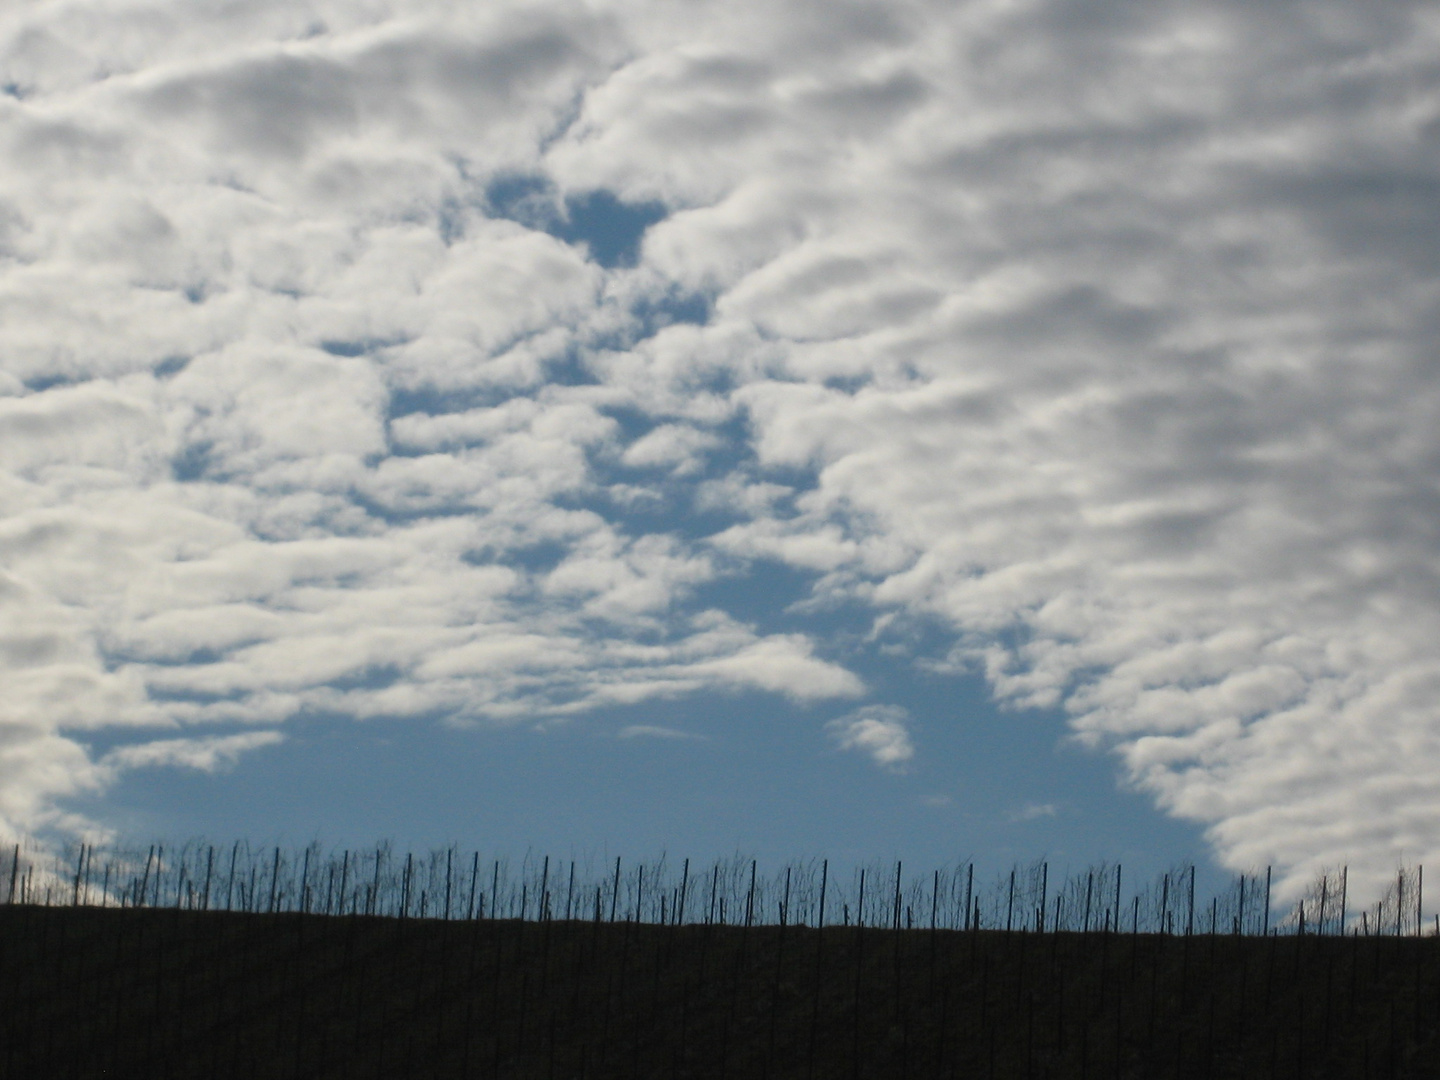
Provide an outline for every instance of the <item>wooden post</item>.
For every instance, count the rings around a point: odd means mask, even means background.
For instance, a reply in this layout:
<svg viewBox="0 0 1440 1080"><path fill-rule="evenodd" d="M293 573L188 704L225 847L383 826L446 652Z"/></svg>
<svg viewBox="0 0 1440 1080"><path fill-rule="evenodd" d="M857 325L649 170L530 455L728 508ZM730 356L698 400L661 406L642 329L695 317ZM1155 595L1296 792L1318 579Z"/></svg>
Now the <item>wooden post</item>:
<svg viewBox="0 0 1440 1080"><path fill-rule="evenodd" d="M400 918L408 917L410 893L413 868L413 853L407 852L405 867L402 876L402 887L400 911Z"/></svg>
<svg viewBox="0 0 1440 1080"><path fill-rule="evenodd" d="M229 911L232 910L233 892L239 843L237 840L232 848L232 856L230 863L229 875L227 881L227 888L225 910Z"/></svg>
<svg viewBox="0 0 1440 1080"><path fill-rule="evenodd" d="M752 859L752 863L749 888L747 895L746 914L746 920L745 925L747 928L751 926L753 921L753 906L756 882L757 860Z"/></svg>
<svg viewBox="0 0 1440 1080"><path fill-rule="evenodd" d="M820 896L819 911L817 923L817 927L823 927L824 923L826 900L826 895L828 883L828 859L822 860L822 887Z"/></svg>
<svg viewBox="0 0 1440 1080"><path fill-rule="evenodd" d="M685 908L688 896L688 881L689 859L685 858L684 862L681 885L675 918L676 925L683 925ZM573 861L572 863L572 877L573 875Z"/></svg>
<svg viewBox="0 0 1440 1080"><path fill-rule="evenodd" d="M1271 903L1272 866L1267 865L1266 877L1265 906L1263 928L1262 932L1268 937Z"/></svg>
<svg viewBox="0 0 1440 1080"><path fill-rule="evenodd" d="M444 919L448 921L451 917L452 875L452 866L454 847L447 848L445 895L444 904Z"/></svg>
<svg viewBox="0 0 1440 1080"><path fill-rule="evenodd" d="M147 860L142 878L139 894L139 904L136 906L143 906L148 889L149 876L151 864L155 854L155 847L152 845L147 856Z"/></svg>
<svg viewBox="0 0 1440 1080"><path fill-rule="evenodd" d="M470 891L467 906L467 919L472 920L476 918L475 904L478 881L478 849L472 853L472 869Z"/></svg>

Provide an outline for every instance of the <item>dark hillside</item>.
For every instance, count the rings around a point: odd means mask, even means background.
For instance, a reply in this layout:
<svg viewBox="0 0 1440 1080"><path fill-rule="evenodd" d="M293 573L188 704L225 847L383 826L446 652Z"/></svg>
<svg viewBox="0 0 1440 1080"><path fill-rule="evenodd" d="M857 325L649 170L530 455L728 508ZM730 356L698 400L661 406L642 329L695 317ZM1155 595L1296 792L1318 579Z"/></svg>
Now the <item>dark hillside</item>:
<svg viewBox="0 0 1440 1080"><path fill-rule="evenodd" d="M1440 942L1433 938L1032 933L642 924L545 921L464 921L14 905L0 908L0 1062L6 1077L304 1078L413 1077L576 1078L1096 1077L1396 1078L1440 1075Z"/></svg>

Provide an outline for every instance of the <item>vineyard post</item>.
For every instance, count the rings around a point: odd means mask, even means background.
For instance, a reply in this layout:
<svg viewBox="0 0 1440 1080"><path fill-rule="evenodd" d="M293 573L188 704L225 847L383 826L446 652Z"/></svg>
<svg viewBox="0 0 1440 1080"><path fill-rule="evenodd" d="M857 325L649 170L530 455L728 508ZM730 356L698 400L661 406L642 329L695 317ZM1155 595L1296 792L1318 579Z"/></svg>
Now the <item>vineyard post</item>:
<svg viewBox="0 0 1440 1080"><path fill-rule="evenodd" d="M930 925L932 932L937 929L938 907L939 879L939 870L937 869L934 873L932 888L932 911Z"/></svg>
<svg viewBox="0 0 1440 1080"><path fill-rule="evenodd" d="M475 902L478 879L478 849L472 853L472 869L470 891L467 906L467 919L472 920L476 918Z"/></svg>
<svg viewBox="0 0 1440 1080"><path fill-rule="evenodd" d="M140 904L136 906L143 906L148 887L150 867L155 854L155 848L153 844L149 850L139 892L139 896Z"/></svg>
<svg viewBox="0 0 1440 1080"><path fill-rule="evenodd" d="M1268 937L1270 915L1271 899L1272 867L1267 864L1266 877L1265 900L1264 907L1265 905L1263 928L1263 933Z"/></svg>
<svg viewBox="0 0 1440 1080"><path fill-rule="evenodd" d="M227 883L226 901L225 908L228 911L233 910L232 905L234 883L239 842L237 840L232 848L232 855Z"/></svg>
<svg viewBox="0 0 1440 1080"><path fill-rule="evenodd" d="M614 882L612 889L612 898L609 922L614 923L616 916L616 910L618 902L618 893L620 880L621 860L617 855L615 869Z"/></svg>
<svg viewBox="0 0 1440 1080"><path fill-rule="evenodd" d="M1235 924L1235 934L1238 936L1243 934L1245 904L1245 893L1246 875L1242 872L1239 882L1239 890L1238 907Z"/></svg>
<svg viewBox="0 0 1440 1080"><path fill-rule="evenodd" d="M81 842L80 849L74 881L72 906L79 907L80 884L81 876L83 871L86 845L84 841Z"/></svg>
<svg viewBox="0 0 1440 1080"><path fill-rule="evenodd" d="M373 882L370 895L367 899L366 914L374 914L378 909L378 889L380 880L382 857L382 849L377 844Z"/></svg>
<svg viewBox="0 0 1440 1080"><path fill-rule="evenodd" d="M1186 936L1193 935L1195 903L1195 867L1193 863L1190 867L1190 877L1188 893L1188 907Z"/></svg>
<svg viewBox="0 0 1440 1080"><path fill-rule="evenodd" d="M718 882L719 864L717 860L712 869L712 885L706 921L707 926L714 922Z"/></svg>
<svg viewBox="0 0 1440 1080"><path fill-rule="evenodd" d="M17 842L14 847L7 902L7 904L13 904L15 900L16 887L18 876L18 866L20 845Z"/></svg>
<svg viewBox="0 0 1440 1080"><path fill-rule="evenodd" d="M1417 924L1416 937L1420 936L1423 929L1423 914L1422 910L1423 898L1423 864L1417 867L1416 896L1416 920Z"/></svg>
<svg viewBox="0 0 1440 1080"><path fill-rule="evenodd" d="M1162 904L1160 918L1160 932L1163 936L1167 931L1167 926L1169 911L1169 897L1170 875L1167 871L1163 877L1162 892Z"/></svg>
<svg viewBox="0 0 1440 1080"><path fill-rule="evenodd" d="M1042 862L1042 894L1038 912L1038 920L1037 932L1043 933L1045 929L1045 911L1048 900L1048 862Z"/></svg>
<svg viewBox="0 0 1440 1080"><path fill-rule="evenodd" d="M1083 932L1088 933L1090 929L1091 910L1094 879L1094 872L1092 868L1087 874L1087 883L1083 923Z"/></svg>
<svg viewBox="0 0 1440 1080"><path fill-rule="evenodd" d="M160 900L161 880L163 876L163 845L158 847L156 855L154 896L153 906L159 906Z"/></svg>
<svg viewBox="0 0 1440 1080"><path fill-rule="evenodd" d="M865 878L866 870L862 867L860 872L858 898L857 903L857 916L856 923L858 929L864 926L864 910Z"/></svg>
<svg viewBox="0 0 1440 1080"><path fill-rule="evenodd" d="M490 911L492 920L499 918L499 903L498 886L499 862L498 857L493 863L492 888L490 895Z"/></svg>
<svg viewBox="0 0 1440 1080"><path fill-rule="evenodd" d="M1116 868L1115 905L1115 932L1119 933L1120 929L1121 909L1121 889L1122 865L1117 863Z"/></svg>
<svg viewBox="0 0 1440 1080"><path fill-rule="evenodd" d="M206 874L202 897L202 910L209 911L210 890L212 878L214 849L213 845L209 845L207 851L207 859Z"/></svg>
<svg viewBox="0 0 1440 1080"><path fill-rule="evenodd" d="M1007 934L1012 930L1013 914L1013 908L1016 872L1015 867L1012 866L1009 879L1009 888L1007 904L1007 911L1006 930Z"/></svg>
<svg viewBox="0 0 1440 1080"><path fill-rule="evenodd" d="M748 929L752 924L753 918L753 909L756 881L757 860L752 859L752 863L749 887L747 895L746 914L746 920L745 925Z"/></svg>
<svg viewBox="0 0 1440 1080"><path fill-rule="evenodd" d="M343 850L341 878L338 899L337 914L344 915L348 880L348 871L349 855L348 848Z"/></svg>
<svg viewBox="0 0 1440 1080"><path fill-rule="evenodd" d="M675 919L677 925L683 925L685 908L688 895L688 883L689 859L685 858L682 873L682 880ZM572 863L572 877L573 875L573 861Z"/></svg>
<svg viewBox="0 0 1440 1080"><path fill-rule="evenodd" d="M311 856L311 849L308 845L305 850L300 889L300 909L302 914L308 914L309 902L308 870Z"/></svg>
<svg viewBox="0 0 1440 1080"><path fill-rule="evenodd" d="M823 927L825 911L827 886L828 886L828 858L822 861L822 885L819 906L819 914L817 922L817 927Z"/></svg>
<svg viewBox="0 0 1440 1080"><path fill-rule="evenodd" d="M822 967L823 933L817 932L816 937L815 976L812 998L812 1011L809 1038L809 1051L807 1065L807 1080L813 1076L822 980ZM825 904L828 881L828 858L822 861L822 883L817 924L817 931L823 930Z"/></svg>
<svg viewBox="0 0 1440 1080"><path fill-rule="evenodd" d="M540 921L548 921L549 896L548 891L548 879L549 857L547 854L544 858L538 913Z"/></svg>
<svg viewBox="0 0 1440 1080"><path fill-rule="evenodd" d="M451 917L452 875L452 865L454 849L452 845L446 852L446 877L444 907L445 911L444 919L449 921Z"/></svg>
<svg viewBox="0 0 1440 1080"><path fill-rule="evenodd" d="M575 866L575 860L572 858L570 867L567 887L566 914L565 918L568 923L572 916L572 906L574 886Z"/></svg>
<svg viewBox="0 0 1440 1080"><path fill-rule="evenodd" d="M897 859L893 903L893 930L898 931L901 927L901 879L902 863Z"/></svg>
<svg viewBox="0 0 1440 1080"><path fill-rule="evenodd" d="M1348 866L1342 867L1340 928L1343 935L1347 918L1348 892Z"/></svg>
<svg viewBox="0 0 1440 1080"><path fill-rule="evenodd" d="M965 929L971 929L972 912L971 907L973 896L973 878L974 866L972 861L968 864L967 871L966 902Z"/></svg>
<svg viewBox="0 0 1440 1080"><path fill-rule="evenodd" d="M1397 873L1396 913L1395 920L1395 934L1397 938L1401 936L1404 905L1404 896L1405 874L1403 867Z"/></svg>
<svg viewBox="0 0 1440 1080"><path fill-rule="evenodd" d="M791 876L792 868L787 864L784 893L784 898L781 905L780 918L780 925L782 929L787 925L788 920L791 885Z"/></svg>
<svg viewBox="0 0 1440 1080"><path fill-rule="evenodd" d="M413 853L407 852L406 862L402 877L402 891L400 917L405 919L409 914L409 905L413 874Z"/></svg>
<svg viewBox="0 0 1440 1080"><path fill-rule="evenodd" d="M280 858L280 849L278 845L274 848L274 857L272 867L272 873L269 903L269 912L274 913L276 909L277 894L278 886L278 874Z"/></svg>

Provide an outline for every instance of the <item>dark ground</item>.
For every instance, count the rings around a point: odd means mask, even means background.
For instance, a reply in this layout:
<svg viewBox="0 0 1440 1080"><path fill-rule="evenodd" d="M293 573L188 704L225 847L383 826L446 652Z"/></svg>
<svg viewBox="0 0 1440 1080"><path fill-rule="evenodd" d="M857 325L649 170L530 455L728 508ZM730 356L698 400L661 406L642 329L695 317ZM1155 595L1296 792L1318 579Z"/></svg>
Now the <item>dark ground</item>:
<svg viewBox="0 0 1440 1080"><path fill-rule="evenodd" d="M633 925L579 922L479 922L16 906L0 907L0 1075L38 1080L74 1077L223 1078L819 1078L931 1077L996 1078L1402 1078L1440 1076L1440 942L1433 938L1327 938L1073 934Z"/></svg>

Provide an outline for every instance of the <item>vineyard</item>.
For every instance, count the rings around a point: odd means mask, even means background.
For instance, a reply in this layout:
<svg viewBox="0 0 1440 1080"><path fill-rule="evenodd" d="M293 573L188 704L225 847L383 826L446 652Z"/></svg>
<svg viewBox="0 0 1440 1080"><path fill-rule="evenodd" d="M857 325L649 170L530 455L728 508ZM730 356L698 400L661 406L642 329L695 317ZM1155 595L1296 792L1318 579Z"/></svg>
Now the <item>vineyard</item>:
<svg viewBox="0 0 1440 1080"><path fill-rule="evenodd" d="M851 868L838 883L824 860L765 872L740 858L708 865L487 859L450 849L418 857L379 848L360 853L190 845L173 851L77 849L33 858L17 847L0 874L0 1060L5 1076L304 1077L1276 1077L1417 1077L1434 1075L1440 1017L1440 937L1422 933L1423 878L1418 869L1399 874L1388 896L1361 912L1350 910L1344 871L1321 879L1304 902L1275 918L1263 874L1240 877L1220 895L1196 898L1191 867L1129 889L1120 866L1095 867L1054 882L1045 863L979 879L970 864L909 876L901 866Z"/></svg>

